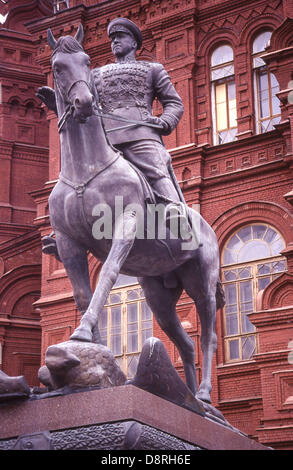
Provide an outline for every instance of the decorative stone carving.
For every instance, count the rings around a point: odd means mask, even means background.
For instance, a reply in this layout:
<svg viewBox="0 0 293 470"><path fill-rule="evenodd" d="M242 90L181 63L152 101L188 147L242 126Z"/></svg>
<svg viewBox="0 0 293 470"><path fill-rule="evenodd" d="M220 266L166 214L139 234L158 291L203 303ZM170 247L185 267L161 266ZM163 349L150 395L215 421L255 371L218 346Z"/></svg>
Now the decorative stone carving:
<svg viewBox="0 0 293 470"><path fill-rule="evenodd" d="M111 423L74 428L51 432L47 431L40 433L36 433L21 436L17 439L9 439L0 441L0 450L184 450L200 450L200 447L190 444L185 441L153 427L141 424L135 421L122 421L115 423Z"/></svg>
<svg viewBox="0 0 293 470"><path fill-rule="evenodd" d="M0 370L0 401L6 401L13 398L17 398L28 397L30 394L30 388L27 384L24 376L11 377L6 374Z"/></svg>
<svg viewBox="0 0 293 470"><path fill-rule="evenodd" d="M51 390L56 390L66 386L72 388L95 387L106 388L114 386L123 385L127 379L117 364L111 351L103 345L94 343L77 341L69 341L56 345L50 346L47 350L45 358L45 366L41 367L39 371L39 380Z"/></svg>

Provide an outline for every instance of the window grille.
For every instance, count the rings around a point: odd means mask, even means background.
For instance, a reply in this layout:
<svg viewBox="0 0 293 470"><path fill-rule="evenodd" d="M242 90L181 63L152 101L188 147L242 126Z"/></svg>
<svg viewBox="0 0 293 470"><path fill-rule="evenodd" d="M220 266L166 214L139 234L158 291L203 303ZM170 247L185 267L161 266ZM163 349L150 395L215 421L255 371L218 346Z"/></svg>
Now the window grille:
<svg viewBox="0 0 293 470"><path fill-rule="evenodd" d="M132 378L135 375L141 350L144 342L153 335L152 318L152 313L146 302L143 291L137 283L137 279L126 276L120 275L117 282L109 295L107 302L100 316L99 323L100 334L103 342L114 354L117 362L128 378Z"/></svg>
<svg viewBox="0 0 293 470"><path fill-rule="evenodd" d="M215 49L211 58L211 71L212 93L213 124L214 144L221 144L233 141L237 139L237 118L236 95L236 91L234 71L233 52L232 48L228 45L222 45Z"/></svg>
<svg viewBox="0 0 293 470"><path fill-rule="evenodd" d="M254 326L249 319L249 314L256 310L256 298L259 291L263 289L274 279L286 270L286 259L280 255L280 251L285 247L284 241L279 233L273 228L266 224L259 223L243 227L228 240L222 255L222 280L226 298L226 304L224 310L224 338L226 362L236 362L250 359L257 350L257 340Z"/></svg>
<svg viewBox="0 0 293 470"><path fill-rule="evenodd" d="M265 31L258 35L253 42L252 53L252 57L254 81L255 117L256 115L256 134L264 133L274 129L274 125L279 123L281 118L280 103L277 94L280 91L278 82L275 76L269 70L261 57L269 43L271 35L271 31Z"/></svg>

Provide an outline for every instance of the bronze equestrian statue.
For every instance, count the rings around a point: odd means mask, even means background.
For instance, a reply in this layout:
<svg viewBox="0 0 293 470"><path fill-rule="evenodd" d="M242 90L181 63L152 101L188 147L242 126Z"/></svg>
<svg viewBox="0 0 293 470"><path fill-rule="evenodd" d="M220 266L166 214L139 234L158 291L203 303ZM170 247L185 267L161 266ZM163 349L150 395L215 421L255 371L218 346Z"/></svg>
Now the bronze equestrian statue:
<svg viewBox="0 0 293 470"><path fill-rule="evenodd" d="M133 164L141 171L157 194L173 205L173 210L182 219L187 216L184 197L175 177L171 163L171 158L162 141L162 135L168 135L175 129L183 114L184 109L182 101L171 82L169 75L161 64L136 60L136 51L142 47L142 34L136 24L125 18L117 18L110 22L107 29L108 36L111 40L111 46L116 62L93 70L93 75L100 107L103 113L103 124L108 137L109 143L122 152L124 157ZM47 87L43 87L41 92L38 96L52 109L56 111L55 91ZM152 115L152 106L156 97L163 107L163 113L159 118ZM126 120L128 124L118 122L117 118ZM169 218L172 211L169 206Z"/></svg>
<svg viewBox="0 0 293 470"><path fill-rule="evenodd" d="M140 45L138 29L131 30L133 37L128 32L120 31L121 23L121 19L110 24L108 30L116 58L126 58L126 44L132 59L113 64L113 69L117 74L109 74L110 65L91 71L89 58L82 48L83 30L80 25L75 37L67 36L55 40L49 29L48 41L52 49L52 65L55 88L55 95L46 87L39 90L39 96L52 108L56 105L59 122L61 149L61 172L58 181L49 198L51 224L56 236L58 255L65 268L72 285L75 301L82 315L80 325L71 336L71 340L92 341L100 342L97 324L99 315L120 272L137 277L144 291L145 297L160 326L177 347L183 362L187 387L200 399L210 402L212 360L217 344L215 329L216 309L224 305L223 292L219 278L219 257L217 240L214 232L200 214L189 208L185 209L192 229L201 243L191 244L190 249L183 249L182 239L171 236L167 220L166 239L137 237L139 221L134 206L143 208L145 215L148 210L148 202L153 196L148 183L152 185L156 196L167 204L173 201L179 205L183 202L176 189L178 185L169 174L170 159L160 140L160 133L168 133L175 127L182 113L181 102L162 66L143 62L140 69L139 62L132 61L136 49L135 42ZM196 377L194 343L182 326L176 313L176 304L184 288L194 301L201 323L201 345L203 353L203 370L201 383L198 390ZM93 228L97 219L97 205L111 208L113 232L111 239L96 237ZM87 249L103 263L95 292L91 292L87 259ZM121 105L115 100L110 108L112 80L115 75L125 93L121 93ZM156 95L163 100L164 111L160 119L151 116L151 104ZM115 202L114 197L123 198L123 213L118 218L113 215ZM131 69L134 65L133 80L136 84L137 99L132 94ZM121 33L130 36L125 40L122 45ZM130 133L133 138L129 142L125 136ZM115 127L125 127L115 131Z"/></svg>

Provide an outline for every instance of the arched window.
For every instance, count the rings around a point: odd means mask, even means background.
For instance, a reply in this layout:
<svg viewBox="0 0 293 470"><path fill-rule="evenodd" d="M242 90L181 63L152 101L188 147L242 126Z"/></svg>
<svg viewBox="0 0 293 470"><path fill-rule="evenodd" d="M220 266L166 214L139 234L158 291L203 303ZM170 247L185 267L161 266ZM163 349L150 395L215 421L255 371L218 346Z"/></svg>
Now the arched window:
<svg viewBox="0 0 293 470"><path fill-rule="evenodd" d="M275 76L268 69L265 63L260 56L264 54L266 48L269 43L271 35L271 31L265 31L261 33L254 39L252 49L252 54L254 77L254 93L255 105L256 127L256 134L264 133L274 129L274 124L279 123L281 118L280 109L280 103L276 93L279 92L279 85Z"/></svg>
<svg viewBox="0 0 293 470"><path fill-rule="evenodd" d="M120 274L110 294L99 320L99 327L103 343L112 351L115 356L118 363L128 378L134 377L136 371L139 357L143 344L147 338L152 337L152 313L145 300L143 292L137 282L137 278Z"/></svg>
<svg viewBox="0 0 293 470"><path fill-rule="evenodd" d="M236 88L235 85L233 49L228 45L221 45L214 50L211 57L212 108L213 110L213 139L215 145L233 141L236 140L237 128Z"/></svg>
<svg viewBox="0 0 293 470"><path fill-rule="evenodd" d="M34 103L32 102L28 102L25 106L25 117L31 119L35 116L33 116L34 108Z"/></svg>
<svg viewBox="0 0 293 470"><path fill-rule="evenodd" d="M19 114L20 105L19 101L15 98L14 99L10 101L10 110L12 115L18 116Z"/></svg>
<svg viewBox="0 0 293 470"><path fill-rule="evenodd" d="M286 270L286 259L280 255L280 251L285 247L284 240L275 229L264 223L257 223L240 228L228 241L222 253L222 278L226 299L226 304L224 310L224 331L225 353L226 362L248 360L257 351L257 345L254 326L249 319L249 314L255 311L257 293L264 288L276 277Z"/></svg>

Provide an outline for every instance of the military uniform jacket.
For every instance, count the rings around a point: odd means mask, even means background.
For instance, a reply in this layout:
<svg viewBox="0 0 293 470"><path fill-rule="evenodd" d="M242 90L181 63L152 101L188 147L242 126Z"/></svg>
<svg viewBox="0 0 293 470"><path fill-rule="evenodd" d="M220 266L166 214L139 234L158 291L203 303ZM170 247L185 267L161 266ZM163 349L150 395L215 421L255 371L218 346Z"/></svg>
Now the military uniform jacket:
<svg viewBox="0 0 293 470"><path fill-rule="evenodd" d="M109 64L100 68L93 69L93 76L96 88L98 94L99 104L102 109L103 113L109 113L129 119L139 121L147 121L152 115L152 104L156 97L162 105L163 111L161 117L168 126L168 130L163 135L170 134L178 123L183 113L183 104L173 85L165 69L161 64L143 61L135 61ZM115 145L143 139L151 139L161 142L160 130L140 125L133 127L108 133L108 137L111 143ZM106 130L124 126L128 124L120 121L103 118L104 124Z"/></svg>

